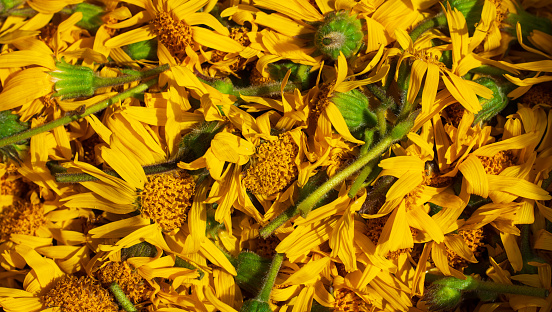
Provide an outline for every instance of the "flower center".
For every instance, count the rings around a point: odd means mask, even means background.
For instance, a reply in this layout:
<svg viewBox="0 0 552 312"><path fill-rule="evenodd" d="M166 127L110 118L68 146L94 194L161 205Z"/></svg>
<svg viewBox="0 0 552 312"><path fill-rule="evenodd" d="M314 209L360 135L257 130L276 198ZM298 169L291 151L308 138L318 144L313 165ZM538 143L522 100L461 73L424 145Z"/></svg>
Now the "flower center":
<svg viewBox="0 0 552 312"><path fill-rule="evenodd" d="M4 207L0 213L0 236L1 240L8 240L11 234L19 234L34 235L37 229L47 221L44 215L43 205L39 202L35 204L28 201L19 200L15 200L12 205Z"/></svg>
<svg viewBox="0 0 552 312"><path fill-rule="evenodd" d="M195 182L191 176L186 172L182 172L176 175L170 174L165 174L154 176L149 179L140 195L141 201L141 212L144 217L152 219L156 223L160 225L162 229L169 232L181 227L186 220L188 210L192 205L195 186Z"/></svg>
<svg viewBox="0 0 552 312"><path fill-rule="evenodd" d="M294 160L298 154L298 146L294 143L290 134L287 132L280 135L278 139L261 144L258 148L255 156L253 165L248 169L244 182L245 187L253 193L268 196L285 189L298 175L298 170Z"/></svg>
<svg viewBox="0 0 552 312"><path fill-rule="evenodd" d="M164 12L160 12L154 19L149 22L153 29L159 40L171 53L175 57L185 52L185 48L193 44L192 33L192 29L184 22L173 18L170 13Z"/></svg>
<svg viewBox="0 0 552 312"><path fill-rule="evenodd" d="M484 240L483 230L480 228L473 230L459 230L458 233L466 243L469 249L473 252L475 256L478 260L484 250L484 245L483 238ZM468 266L468 261L461 257L453 251L446 246L447 254L447 258L450 265L454 268L460 270Z"/></svg>
<svg viewBox="0 0 552 312"><path fill-rule="evenodd" d="M365 301L354 292L345 288L341 288L336 290L334 294L335 298L334 308L334 312L364 311L370 311L371 305Z"/></svg>
<svg viewBox="0 0 552 312"><path fill-rule="evenodd" d="M148 300L148 293L154 289L135 271L133 270L125 260L124 262L110 262L99 269L96 273L96 277L103 287L108 288L115 281L121 288L127 297L135 304Z"/></svg>
<svg viewBox="0 0 552 312"><path fill-rule="evenodd" d="M118 305L112 299L108 291L99 285L90 277L82 277L78 278L72 275L67 275L58 279L53 287L41 298L44 304L48 307L60 307L64 311L68 312L87 311L93 312L102 311L110 311L119 312Z"/></svg>
<svg viewBox="0 0 552 312"><path fill-rule="evenodd" d="M484 167L487 174L497 175L505 169L515 164L515 157L511 151L500 151L492 157L477 156L480 160Z"/></svg>

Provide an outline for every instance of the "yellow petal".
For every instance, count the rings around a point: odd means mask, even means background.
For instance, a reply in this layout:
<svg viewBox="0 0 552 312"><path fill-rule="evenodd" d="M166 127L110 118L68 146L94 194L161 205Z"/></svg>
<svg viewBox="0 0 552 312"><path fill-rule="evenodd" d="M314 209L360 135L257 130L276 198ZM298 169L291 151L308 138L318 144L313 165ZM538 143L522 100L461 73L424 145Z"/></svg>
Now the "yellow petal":
<svg viewBox="0 0 552 312"><path fill-rule="evenodd" d="M310 261L300 269L287 278L282 284L287 285L304 284L318 277L321 271L329 265L330 261L330 257L326 257L314 261Z"/></svg>
<svg viewBox="0 0 552 312"><path fill-rule="evenodd" d="M193 40L202 45L213 49L225 52L232 53L238 53L244 49L242 45L230 38L219 34L204 28L198 27L192 27L193 31Z"/></svg>
<svg viewBox="0 0 552 312"><path fill-rule="evenodd" d="M500 233L500 236L503 243L506 254L511 265L515 272L520 271L523 267L523 261L521 253L517 241L517 237L514 235L506 233Z"/></svg>
<svg viewBox="0 0 552 312"><path fill-rule="evenodd" d="M110 39L105 42L105 46L108 48L113 48L120 47L126 45L155 38L157 36L150 26L146 25L139 28L127 31L117 36Z"/></svg>
<svg viewBox="0 0 552 312"><path fill-rule="evenodd" d="M483 166L478 158L474 155L469 155L458 167L462 173L466 182L468 183L468 189L467 189L469 193L481 196L484 198L488 197L488 194L490 186L490 182L488 179L489 175L487 175Z"/></svg>
<svg viewBox="0 0 552 312"><path fill-rule="evenodd" d="M552 199L552 196L545 190L541 188L536 185L525 180L519 178L502 176L491 175L487 175L487 179L489 184L489 190L494 191L498 191L510 193L524 198L539 200L548 200Z"/></svg>

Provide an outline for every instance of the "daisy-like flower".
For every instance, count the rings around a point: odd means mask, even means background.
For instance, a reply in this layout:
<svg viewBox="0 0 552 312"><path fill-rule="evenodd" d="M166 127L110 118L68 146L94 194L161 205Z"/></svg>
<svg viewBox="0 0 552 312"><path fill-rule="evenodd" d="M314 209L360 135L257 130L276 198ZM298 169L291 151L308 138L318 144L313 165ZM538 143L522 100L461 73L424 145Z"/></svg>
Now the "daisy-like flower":
<svg viewBox="0 0 552 312"><path fill-rule="evenodd" d="M207 5L208 0L193 0L176 3L163 0L144 0L131 2L142 9L131 18L116 24L110 25L110 27L120 29L140 25L140 27L125 32L106 41L105 45L109 48L114 48L151 39L157 38L159 43L168 49L173 57L182 60L188 55L197 57L196 51L202 46L225 52L232 53L240 52L244 47L239 43L229 37L230 33L215 17L206 12L196 12ZM205 25L215 30L212 31L197 25Z"/></svg>

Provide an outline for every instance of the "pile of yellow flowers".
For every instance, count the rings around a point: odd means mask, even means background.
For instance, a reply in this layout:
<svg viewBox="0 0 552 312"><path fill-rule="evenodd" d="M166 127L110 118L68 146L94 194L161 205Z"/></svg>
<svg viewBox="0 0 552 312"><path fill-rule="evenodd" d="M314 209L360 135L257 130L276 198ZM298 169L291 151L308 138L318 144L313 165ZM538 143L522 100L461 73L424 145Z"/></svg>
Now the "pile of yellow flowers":
<svg viewBox="0 0 552 312"><path fill-rule="evenodd" d="M343 311L509 311L536 312L552 311L552 186L552 1L512 0L0 0L0 311L260 311L298 312Z"/></svg>

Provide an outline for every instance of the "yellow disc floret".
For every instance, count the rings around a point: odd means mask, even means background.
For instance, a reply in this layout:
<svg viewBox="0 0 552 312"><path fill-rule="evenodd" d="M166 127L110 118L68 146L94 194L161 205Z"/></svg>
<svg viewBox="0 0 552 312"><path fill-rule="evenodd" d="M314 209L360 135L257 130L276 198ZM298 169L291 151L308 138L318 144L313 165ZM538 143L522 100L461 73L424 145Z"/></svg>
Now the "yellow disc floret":
<svg viewBox="0 0 552 312"><path fill-rule="evenodd" d="M95 312L102 311L106 312L111 311L115 312L119 311L118 305L114 302L108 290L103 288L90 277L82 277L78 278L72 275L67 275L58 279L50 290L41 298L45 306L50 308L54 307L58 307L65 312Z"/></svg>
<svg viewBox="0 0 552 312"><path fill-rule="evenodd" d="M289 132L280 135L278 140L268 141L260 145L257 149L253 164L248 170L244 182L245 187L253 193L268 196L285 189L298 176L298 170L294 160L298 154L298 147L294 142Z"/></svg>
<svg viewBox="0 0 552 312"><path fill-rule="evenodd" d="M115 281L121 288L127 297L134 303L139 303L147 300L149 292L154 290L136 271L132 269L126 261L122 262L110 262L100 268L96 273L96 277L103 286L107 288Z"/></svg>
<svg viewBox="0 0 552 312"><path fill-rule="evenodd" d="M195 188L195 182L191 176L185 172L178 174L167 174L157 175L149 178L140 196L141 200L141 212L144 217L152 219L156 223L160 225L165 231L171 231L181 227L186 220L186 214L192 204L192 199Z"/></svg>

